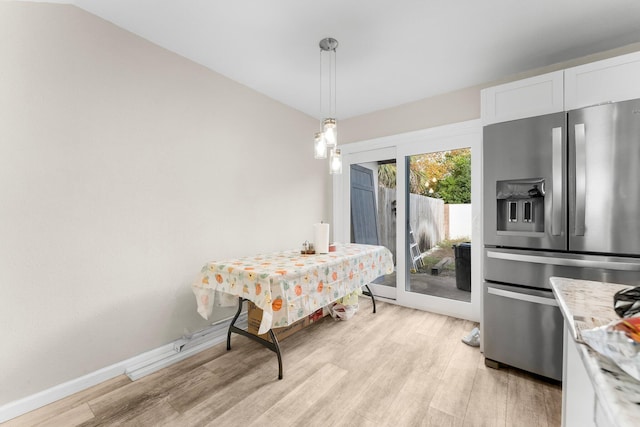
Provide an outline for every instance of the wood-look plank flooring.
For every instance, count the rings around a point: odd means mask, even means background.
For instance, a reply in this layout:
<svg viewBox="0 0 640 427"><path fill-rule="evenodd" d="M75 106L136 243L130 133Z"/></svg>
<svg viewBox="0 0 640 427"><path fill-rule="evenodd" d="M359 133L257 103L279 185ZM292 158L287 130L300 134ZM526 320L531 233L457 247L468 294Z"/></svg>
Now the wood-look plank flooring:
<svg viewBox="0 0 640 427"><path fill-rule="evenodd" d="M284 380L277 380L277 363L275 354L245 337L233 335L231 352L221 344L137 381L132 382L124 375L7 422L5 426L96 426L115 425L138 426L503 426L559 426L561 417L561 387L515 369L494 370L486 367L479 349L467 346L460 341L477 324L467 321L379 302L377 314L372 314L369 298L361 298L359 312L349 321L337 322L328 317L282 341Z"/></svg>

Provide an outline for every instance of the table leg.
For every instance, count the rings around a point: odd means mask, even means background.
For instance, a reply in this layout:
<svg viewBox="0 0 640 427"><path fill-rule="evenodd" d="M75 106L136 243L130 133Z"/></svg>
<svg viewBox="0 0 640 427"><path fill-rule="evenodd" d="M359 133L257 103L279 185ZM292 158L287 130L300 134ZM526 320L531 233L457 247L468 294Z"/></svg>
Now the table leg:
<svg viewBox="0 0 640 427"><path fill-rule="evenodd" d="M237 311L230 325L227 336L227 350L231 350L231 338L232 328L236 327L235 326L235 323L239 316L241 312L243 304L244 299L243 298L239 298L239 302Z"/></svg>
<svg viewBox="0 0 640 427"><path fill-rule="evenodd" d="M365 284L366 291L363 291L363 294L367 296L371 297L372 302L373 306L373 313L376 313L376 304L374 296L369 287L368 284Z"/></svg>
<svg viewBox="0 0 640 427"><path fill-rule="evenodd" d="M239 328L235 326L235 323L240 314L244 300L246 299L239 297L239 304L238 309L229 327L227 338L227 350L231 350L231 332L242 335L255 341L276 353L278 361L279 372L278 379L283 379L283 366L280 348L278 341L272 329L268 331L271 341L266 340L245 330Z"/></svg>
<svg viewBox="0 0 640 427"><path fill-rule="evenodd" d="M277 356L279 368L279 374L278 378L281 379L283 378L283 370L282 359L278 341L276 336L272 329L270 329L269 332L273 345L274 343L275 351Z"/></svg>

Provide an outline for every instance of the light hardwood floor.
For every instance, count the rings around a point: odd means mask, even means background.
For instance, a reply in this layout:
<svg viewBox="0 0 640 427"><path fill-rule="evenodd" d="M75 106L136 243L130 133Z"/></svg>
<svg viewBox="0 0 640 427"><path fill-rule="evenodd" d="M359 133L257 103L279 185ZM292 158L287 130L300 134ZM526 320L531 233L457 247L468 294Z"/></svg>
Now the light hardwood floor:
<svg viewBox="0 0 640 427"><path fill-rule="evenodd" d="M91 426L114 425L141 426L331 426L335 425L352 426L560 426L561 390L559 386L514 369L495 370L485 367L480 349L467 346L460 341L476 324L467 321L383 303L378 304L378 313L372 314L369 299L361 298L360 311L349 321L337 322L328 317L283 341L284 380L277 380L277 363L275 354L242 336L232 336L232 350L227 352L224 343L133 383L124 375L7 422L5 426Z"/></svg>

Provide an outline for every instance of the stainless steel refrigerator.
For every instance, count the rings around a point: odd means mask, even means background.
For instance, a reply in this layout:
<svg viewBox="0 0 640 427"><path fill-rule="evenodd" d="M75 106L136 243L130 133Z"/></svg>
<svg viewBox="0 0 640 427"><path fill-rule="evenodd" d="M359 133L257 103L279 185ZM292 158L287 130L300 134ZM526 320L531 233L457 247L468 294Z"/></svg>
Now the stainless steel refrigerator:
<svg viewBox="0 0 640 427"><path fill-rule="evenodd" d="M549 277L554 276L640 285L640 99L637 99L486 126L483 133L484 249L484 272L482 333L486 365L505 364L558 380L562 379L562 332L563 320L550 288Z"/></svg>

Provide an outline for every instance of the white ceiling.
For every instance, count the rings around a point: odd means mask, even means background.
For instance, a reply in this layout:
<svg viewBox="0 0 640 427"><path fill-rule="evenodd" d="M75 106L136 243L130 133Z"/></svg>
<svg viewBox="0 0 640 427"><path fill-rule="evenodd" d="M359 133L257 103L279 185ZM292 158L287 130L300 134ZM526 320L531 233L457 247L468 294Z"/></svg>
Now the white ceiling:
<svg viewBox="0 0 640 427"><path fill-rule="evenodd" d="M119 26L314 117L319 117L319 40L330 35L339 41L337 52L337 118L343 119L497 79L517 73L631 43L640 41L640 0L321 0L61 0L53 2L74 4Z"/></svg>

